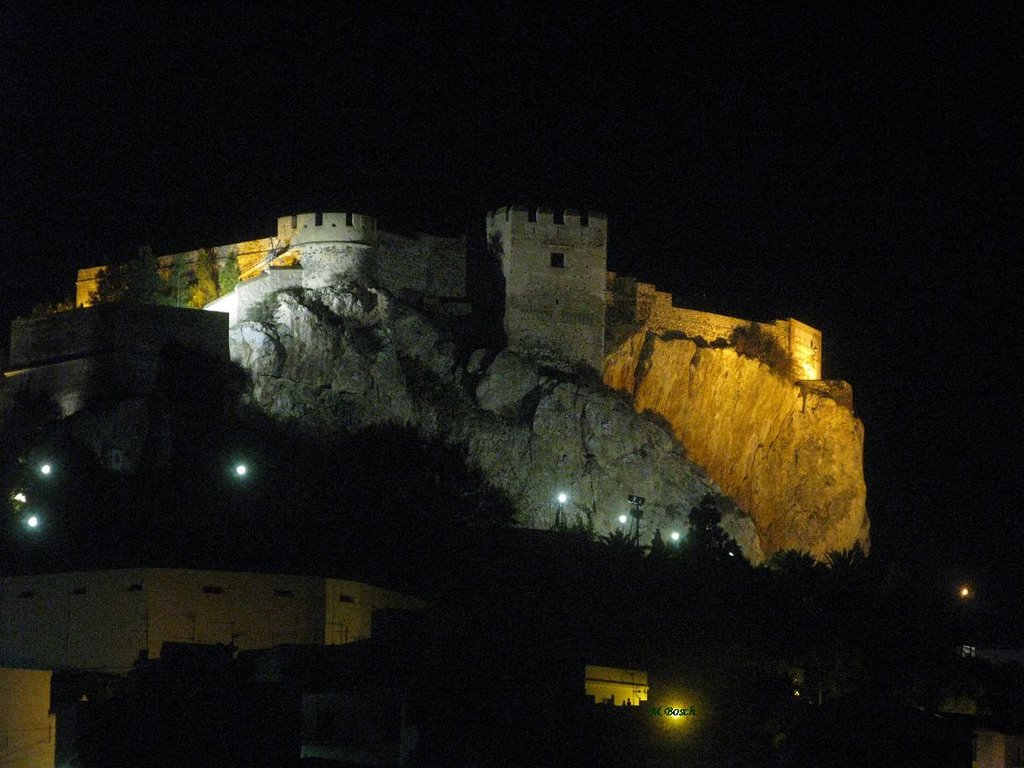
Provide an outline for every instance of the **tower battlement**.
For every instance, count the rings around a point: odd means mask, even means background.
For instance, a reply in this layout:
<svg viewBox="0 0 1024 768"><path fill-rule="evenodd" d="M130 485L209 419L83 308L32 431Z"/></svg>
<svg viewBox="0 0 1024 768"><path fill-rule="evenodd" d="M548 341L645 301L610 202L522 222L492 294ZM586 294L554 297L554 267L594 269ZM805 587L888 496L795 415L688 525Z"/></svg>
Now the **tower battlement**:
<svg viewBox="0 0 1024 768"><path fill-rule="evenodd" d="M277 219L277 235L279 242L294 246L303 244L323 242L347 242L369 244L376 243L378 236L377 223L375 217L351 212L312 212L282 216Z"/></svg>

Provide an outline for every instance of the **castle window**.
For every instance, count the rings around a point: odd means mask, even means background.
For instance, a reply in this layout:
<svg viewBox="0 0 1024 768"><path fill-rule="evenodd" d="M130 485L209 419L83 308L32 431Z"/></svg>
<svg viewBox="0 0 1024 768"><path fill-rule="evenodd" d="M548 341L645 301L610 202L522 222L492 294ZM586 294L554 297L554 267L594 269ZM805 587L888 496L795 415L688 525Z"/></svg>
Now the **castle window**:
<svg viewBox="0 0 1024 768"><path fill-rule="evenodd" d="M224 592L223 587L214 585L206 585L202 587L202 591L207 594L223 594Z"/></svg>
<svg viewBox="0 0 1024 768"><path fill-rule="evenodd" d="M353 226L353 215L351 212L347 212L346 215L346 219L345 224L350 227Z"/></svg>
<svg viewBox="0 0 1024 768"><path fill-rule="evenodd" d="M323 212L318 212L314 214L315 221L314 222L315 226L323 226Z"/></svg>
<svg viewBox="0 0 1024 768"><path fill-rule="evenodd" d="M133 583L128 586L126 592L142 592L142 583Z"/></svg>
<svg viewBox="0 0 1024 768"><path fill-rule="evenodd" d="M550 266L553 268L557 268L561 269L565 268L565 260L564 253L556 252L552 252L550 255Z"/></svg>
<svg viewBox="0 0 1024 768"><path fill-rule="evenodd" d="M341 594L339 597L339 602L346 603L354 603L355 601L353 597L349 595Z"/></svg>
<svg viewBox="0 0 1024 768"><path fill-rule="evenodd" d="M580 226L585 227L589 226L589 216L587 210L582 210L580 213Z"/></svg>
<svg viewBox="0 0 1024 768"><path fill-rule="evenodd" d="M285 597L287 598L294 597L294 590L276 589L275 588L274 593L275 597Z"/></svg>
<svg viewBox="0 0 1024 768"><path fill-rule="evenodd" d="M291 226L292 230L297 229L297 214L293 214L291 217Z"/></svg>
<svg viewBox="0 0 1024 768"><path fill-rule="evenodd" d="M528 210L528 222L537 222L537 207L530 207Z"/></svg>
<svg viewBox="0 0 1024 768"><path fill-rule="evenodd" d="M553 222L556 224L564 224L564 211L558 210L553 213Z"/></svg>
<svg viewBox="0 0 1024 768"><path fill-rule="evenodd" d="M107 465L111 470L118 471L124 469L125 464L123 451L119 448L107 448Z"/></svg>

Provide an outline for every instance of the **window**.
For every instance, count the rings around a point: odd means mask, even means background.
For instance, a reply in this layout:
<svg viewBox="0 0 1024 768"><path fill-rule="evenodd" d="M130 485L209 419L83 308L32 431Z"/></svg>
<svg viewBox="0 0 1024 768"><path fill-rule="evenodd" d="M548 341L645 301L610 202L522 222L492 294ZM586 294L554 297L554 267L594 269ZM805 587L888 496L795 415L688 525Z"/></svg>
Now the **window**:
<svg viewBox="0 0 1024 768"><path fill-rule="evenodd" d="M582 210L580 214L580 226L585 227L589 226L589 215L586 210Z"/></svg>
<svg viewBox="0 0 1024 768"><path fill-rule="evenodd" d="M323 212L318 212L314 214L314 222L315 226L323 226Z"/></svg>
<svg viewBox="0 0 1024 768"><path fill-rule="evenodd" d="M560 210L554 212L553 217L553 222L556 224L564 224L564 211Z"/></svg>
<svg viewBox="0 0 1024 768"><path fill-rule="evenodd" d="M565 268L565 260L564 253L556 252L552 252L550 255L550 266L553 268L557 268L561 269Z"/></svg>
<svg viewBox="0 0 1024 768"><path fill-rule="evenodd" d="M142 583L133 583L128 586L126 592L142 592Z"/></svg>
<svg viewBox="0 0 1024 768"><path fill-rule="evenodd" d="M294 597L294 590L275 589L273 594L277 597L284 597L289 598Z"/></svg>
<svg viewBox="0 0 1024 768"><path fill-rule="evenodd" d="M343 595L339 595L339 602L346 603L354 603L355 601L353 597L349 595L341 594Z"/></svg>
<svg viewBox="0 0 1024 768"><path fill-rule="evenodd" d="M291 228L296 230L297 226L297 214L293 214L291 217Z"/></svg>
<svg viewBox="0 0 1024 768"><path fill-rule="evenodd" d="M537 207L530 207L528 210L528 222L537 222Z"/></svg>
<svg viewBox="0 0 1024 768"><path fill-rule="evenodd" d="M219 586L214 585L205 585L202 587L202 591L207 594L224 594L224 588Z"/></svg>
<svg viewBox="0 0 1024 768"><path fill-rule="evenodd" d="M351 212L347 212L349 213L346 213L346 222L345 220L346 226L352 227L353 225L353 215Z"/></svg>
<svg viewBox="0 0 1024 768"><path fill-rule="evenodd" d="M107 464L109 468L115 471L119 471L123 469L125 464L124 459L124 455L122 449L113 447L107 449Z"/></svg>

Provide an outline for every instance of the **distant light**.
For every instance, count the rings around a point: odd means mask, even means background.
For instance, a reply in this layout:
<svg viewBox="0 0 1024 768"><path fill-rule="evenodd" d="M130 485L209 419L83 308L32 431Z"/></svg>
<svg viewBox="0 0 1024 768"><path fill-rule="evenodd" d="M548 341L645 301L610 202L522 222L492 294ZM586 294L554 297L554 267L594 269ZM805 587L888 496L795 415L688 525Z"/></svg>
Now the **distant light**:
<svg viewBox="0 0 1024 768"><path fill-rule="evenodd" d="M734 557L735 556L735 552L733 551L729 551L728 554L730 557Z"/></svg>
<svg viewBox="0 0 1024 768"><path fill-rule="evenodd" d="M563 493L559 493L557 497L559 504L564 504L567 502L568 498L567 494Z"/></svg>
<svg viewBox="0 0 1024 768"><path fill-rule="evenodd" d="M618 521L622 524L626 523L628 519L627 515L623 514L618 517Z"/></svg>
<svg viewBox="0 0 1024 768"><path fill-rule="evenodd" d="M18 502L23 503L27 503L27 498L23 492L19 492L13 495L13 499Z"/></svg>
<svg viewBox="0 0 1024 768"><path fill-rule="evenodd" d="M958 594L961 599L966 599L972 597L972 591L969 585L963 585L958 589Z"/></svg>
<svg viewBox="0 0 1024 768"><path fill-rule="evenodd" d="M40 466L40 472L44 475L50 475L52 471L52 467L50 463L45 463Z"/></svg>
<svg viewBox="0 0 1024 768"><path fill-rule="evenodd" d="M247 471L247 465L239 463L241 464L236 465L235 470L236 475L240 477L246 475Z"/></svg>
<svg viewBox="0 0 1024 768"><path fill-rule="evenodd" d="M679 541L680 540L680 536L679 532L675 531L673 531L670 536L671 540L675 542Z"/></svg>
<svg viewBox="0 0 1024 768"><path fill-rule="evenodd" d="M30 528L37 528L40 522L38 517L35 515L31 515L26 520L26 525Z"/></svg>

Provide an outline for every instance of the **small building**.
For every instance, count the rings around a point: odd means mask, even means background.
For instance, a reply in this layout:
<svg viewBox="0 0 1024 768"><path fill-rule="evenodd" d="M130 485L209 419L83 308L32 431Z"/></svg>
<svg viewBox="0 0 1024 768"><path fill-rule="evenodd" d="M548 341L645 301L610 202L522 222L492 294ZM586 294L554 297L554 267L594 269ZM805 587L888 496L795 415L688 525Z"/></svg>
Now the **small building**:
<svg viewBox="0 0 1024 768"><path fill-rule="evenodd" d="M268 648L285 643L339 645L370 637L374 611L384 608L425 609L425 601L362 583L322 577L157 568L130 569L21 576L0 578L0 665L46 669L69 668L125 674L139 658L157 659L165 643L222 644L242 650Z"/></svg>

